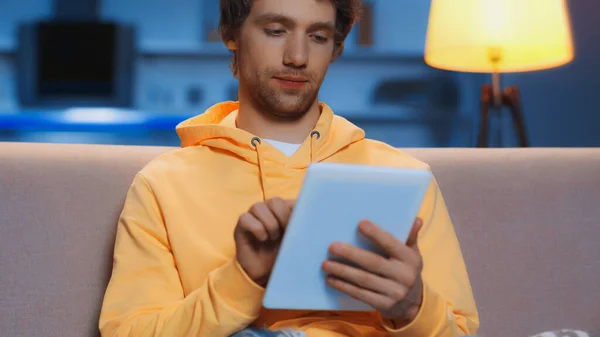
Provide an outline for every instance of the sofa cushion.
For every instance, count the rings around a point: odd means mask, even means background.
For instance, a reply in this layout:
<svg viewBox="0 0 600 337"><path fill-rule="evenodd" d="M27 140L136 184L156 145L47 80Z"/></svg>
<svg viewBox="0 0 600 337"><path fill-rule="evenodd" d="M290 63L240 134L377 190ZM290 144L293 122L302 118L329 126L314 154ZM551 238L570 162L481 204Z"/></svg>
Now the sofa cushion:
<svg viewBox="0 0 600 337"><path fill-rule="evenodd" d="M0 279L0 336L98 336L98 319L101 302L110 274L116 222L128 188L136 171L152 158L166 149L156 148L105 147L76 145L66 146L43 144L0 144Z"/></svg>
<svg viewBox="0 0 600 337"><path fill-rule="evenodd" d="M429 163L432 167L451 214L464 255L480 315L482 337L529 336L542 332L569 328L595 332L600 330L600 257L600 148L583 149L565 148L559 149L529 148L522 149L410 149L411 153Z"/></svg>

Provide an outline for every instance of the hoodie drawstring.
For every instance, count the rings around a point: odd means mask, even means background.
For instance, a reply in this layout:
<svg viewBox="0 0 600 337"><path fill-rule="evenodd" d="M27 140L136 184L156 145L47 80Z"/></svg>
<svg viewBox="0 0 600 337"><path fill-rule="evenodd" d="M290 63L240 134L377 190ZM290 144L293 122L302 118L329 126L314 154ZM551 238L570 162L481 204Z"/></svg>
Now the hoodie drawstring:
<svg viewBox="0 0 600 337"><path fill-rule="evenodd" d="M267 200L266 189L266 176L264 166L264 161L262 153L262 146L261 148L262 140L258 137L253 137L251 140L251 145L255 148L257 156L258 167L263 198L263 200ZM312 131L310 135L310 163L314 162L315 158L314 154L315 146L315 142L320 139L321 135L319 131Z"/></svg>
<svg viewBox="0 0 600 337"><path fill-rule="evenodd" d="M261 154L262 148L258 145L261 145L262 141L259 137L253 137L251 141L251 145L255 148L257 156L258 168L260 177L261 187L263 197L263 201L266 200L266 187L265 189L266 179L265 174L263 157Z"/></svg>

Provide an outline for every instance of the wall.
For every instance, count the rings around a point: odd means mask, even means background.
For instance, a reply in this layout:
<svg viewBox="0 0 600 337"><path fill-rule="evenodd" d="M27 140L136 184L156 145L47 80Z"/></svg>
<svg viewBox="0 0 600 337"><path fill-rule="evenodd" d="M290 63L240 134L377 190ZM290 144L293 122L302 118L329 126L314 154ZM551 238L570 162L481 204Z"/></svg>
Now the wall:
<svg viewBox="0 0 600 337"><path fill-rule="evenodd" d="M346 116L367 130L369 136L400 146L472 146L475 142L479 125L479 86L490 78L483 75L453 73L435 70L423 64L422 55L427 24L429 0L371 0L375 7L375 39L371 54L367 55L351 45L348 49L348 58L333 65L323 87L321 98L329 103L338 113ZM135 108L152 114L197 113L216 101L233 98L236 84L227 67L228 58L220 44L207 44L203 41L208 34L207 19L213 27L216 21L215 5L207 13L200 0L103 0L101 12L104 18L136 24L140 33L138 43L141 53L136 66L135 89ZM503 77L503 85L518 84L522 91L526 123L533 146L600 146L600 133L594 132L600 123L600 116L594 112L599 66L600 39L594 25L600 6L598 2L571 1L572 14L577 55L574 62L562 68L532 73L510 74ZM15 100L14 77L11 52L14 47L14 24L20 20L51 16L51 0L0 0L0 111L18 111L19 107ZM379 90L385 94L377 95L378 88L387 81L396 81L394 90ZM505 118L505 144L511 146L510 121ZM408 91L407 97L393 101Z"/></svg>
<svg viewBox="0 0 600 337"><path fill-rule="evenodd" d="M321 90L320 98L332 106L337 113L349 119L365 129L369 137L381 140L396 146L453 146L470 145L468 117L461 114L459 98L462 94L457 83L462 75L435 70L425 65L422 56L429 6L428 1L416 0L371 0L375 11L374 44L367 52L354 46L355 32L350 35L344 57L333 64ZM101 4L101 15L104 19L133 24L137 27L139 55L136 66L134 97L134 108L150 114L197 114L219 100L235 99L236 82L228 70L229 58L221 43L210 43L206 41L211 28L215 28L218 16L217 6L210 2L208 7L200 0L103 0ZM14 99L14 72L11 56L0 57L0 81L6 88L4 110L20 110ZM74 141L89 141L88 137L72 135ZM42 138L37 134L26 139L59 139L54 136ZM38 0L37 7L49 8L48 4ZM33 17L41 15L33 10L29 15Z"/></svg>
<svg viewBox="0 0 600 337"><path fill-rule="evenodd" d="M455 136L450 121L462 120L457 106L432 109L422 106L415 109L405 106L381 104L373 99L379 85L386 81L395 81L405 83L443 76L456 78L455 74L444 73L427 67L422 60L423 46L426 32L429 2L420 0L407 0L400 2L392 0L371 1L377 20L374 29L375 40L367 55L351 43L347 43L345 57L333 64L322 87L320 98L333 107L337 113L351 119L365 129L370 136L400 146L446 146L460 143L467 133ZM139 43L143 56L138 64L135 99L136 106L147 111L201 111L219 100L235 99L236 83L228 69L229 58L220 42L207 42L211 28L215 28L218 17L218 9L215 5L201 6L201 1L187 0L177 0L177 5L156 0L149 1L131 0L104 0L102 13L105 18L137 24L141 38ZM189 100L198 93L204 99L198 100ZM355 38L353 31L349 41Z"/></svg>
<svg viewBox="0 0 600 337"><path fill-rule="evenodd" d="M52 13L52 0L2 0L0 3L0 111L11 110L17 108L14 74L13 63L9 54L14 51L17 46L15 37L16 33L16 29L19 22L35 20L51 17Z"/></svg>
<svg viewBox="0 0 600 337"><path fill-rule="evenodd" d="M50 0L2 0L0 3L0 51L12 50L16 45L14 37L16 30L16 25L22 21L35 20L41 18L49 17L52 13L53 7L52 9L53 2Z"/></svg>
<svg viewBox="0 0 600 337"><path fill-rule="evenodd" d="M519 74L510 74L505 77L505 85L518 84L522 93L523 107L532 146L548 147L575 146L600 146L600 109L599 105L600 89L600 31L597 26L600 1L569 1L575 48L575 58L573 62L560 68L536 72Z"/></svg>

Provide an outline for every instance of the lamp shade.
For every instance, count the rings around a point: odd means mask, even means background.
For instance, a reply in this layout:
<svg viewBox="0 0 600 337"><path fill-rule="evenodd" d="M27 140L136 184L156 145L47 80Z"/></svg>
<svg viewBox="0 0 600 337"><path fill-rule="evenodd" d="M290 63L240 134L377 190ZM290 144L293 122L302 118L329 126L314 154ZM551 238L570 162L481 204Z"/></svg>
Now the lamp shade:
<svg viewBox="0 0 600 337"><path fill-rule="evenodd" d="M463 72L519 72L545 69L559 66L571 62L574 53L568 8L564 0L432 0L430 10L425 51L425 62L432 67Z"/></svg>

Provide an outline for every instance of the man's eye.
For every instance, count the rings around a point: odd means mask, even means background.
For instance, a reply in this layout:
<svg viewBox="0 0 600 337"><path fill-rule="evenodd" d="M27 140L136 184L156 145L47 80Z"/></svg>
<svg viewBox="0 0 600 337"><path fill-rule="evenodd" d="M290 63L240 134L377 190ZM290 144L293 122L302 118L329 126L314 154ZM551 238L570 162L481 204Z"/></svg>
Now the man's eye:
<svg viewBox="0 0 600 337"><path fill-rule="evenodd" d="M278 29L265 29L265 33L270 36L279 36L283 34L284 32L284 30Z"/></svg>
<svg viewBox="0 0 600 337"><path fill-rule="evenodd" d="M326 43L328 40L328 38L323 36L318 35L314 35L314 38L317 42L322 43Z"/></svg>

